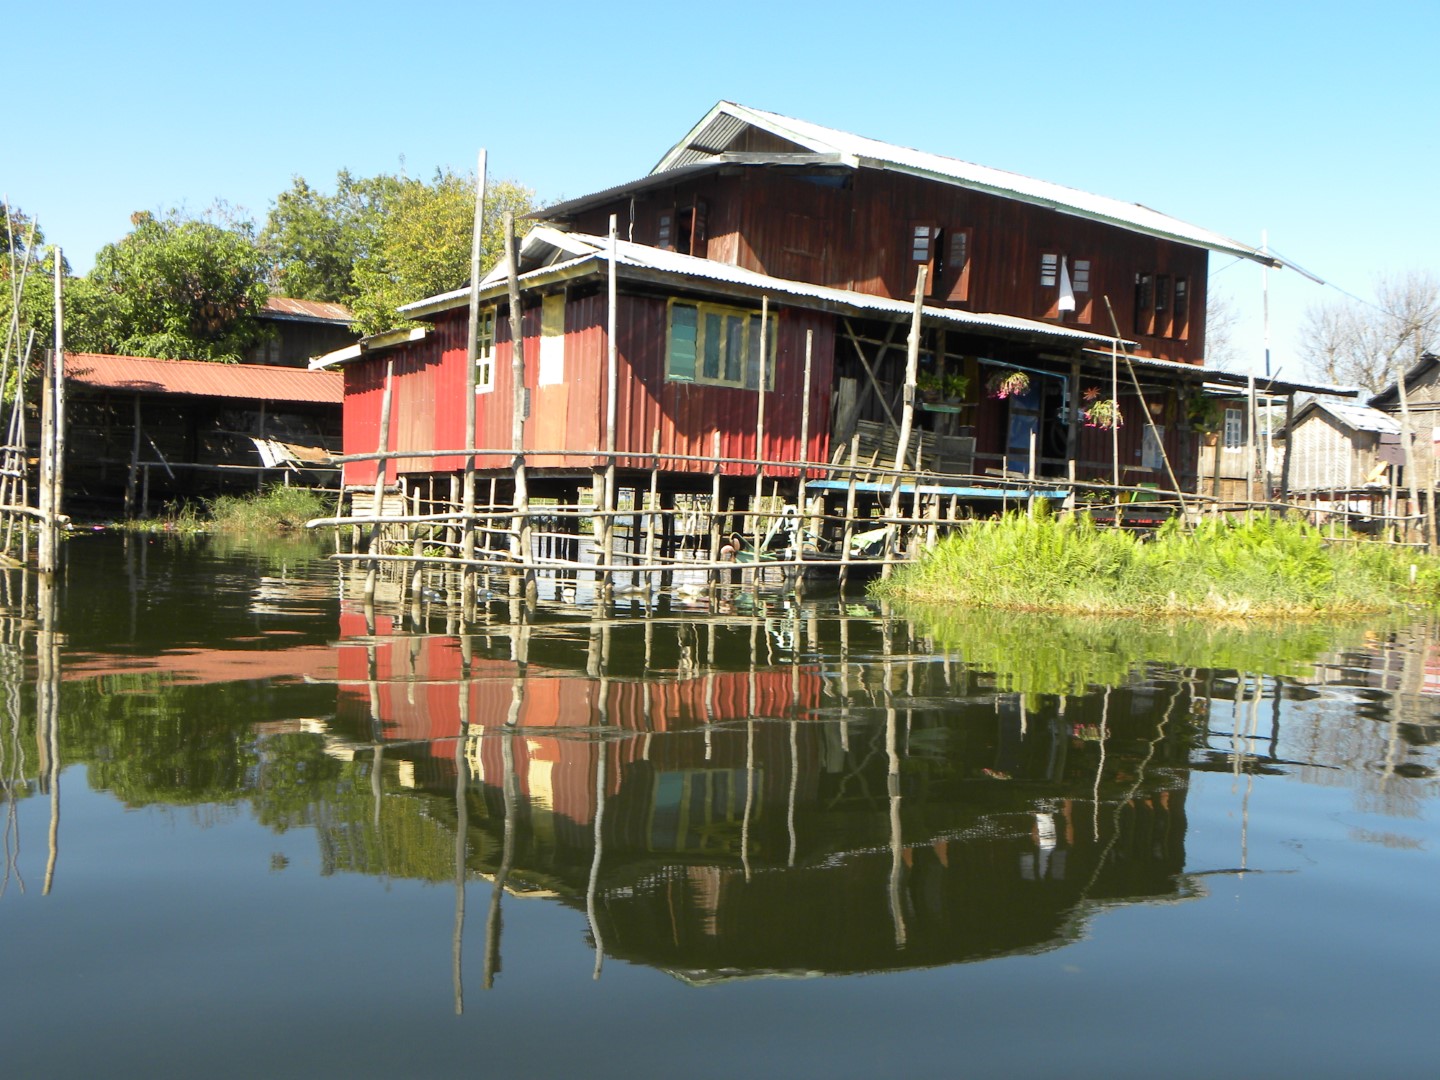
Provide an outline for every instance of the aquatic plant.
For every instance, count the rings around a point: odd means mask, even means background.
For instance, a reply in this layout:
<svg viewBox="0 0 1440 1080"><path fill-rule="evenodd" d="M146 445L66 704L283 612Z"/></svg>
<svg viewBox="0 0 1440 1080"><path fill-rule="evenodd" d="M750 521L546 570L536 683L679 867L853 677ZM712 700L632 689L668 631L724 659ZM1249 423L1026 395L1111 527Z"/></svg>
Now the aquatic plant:
<svg viewBox="0 0 1440 1080"><path fill-rule="evenodd" d="M874 587L881 596L962 606L1104 614L1196 614L1237 618L1377 612L1413 603L1434 604L1440 600L1440 560L1370 542L1334 542L1301 520L1255 515L1248 518L1207 518L1189 532L1173 520L1147 540L1122 530L1097 527L1085 513L1060 515L1011 513L998 520L974 523L943 541L917 563L900 569L893 578Z"/></svg>
<svg viewBox="0 0 1440 1080"><path fill-rule="evenodd" d="M332 505L323 493L307 488L276 485L258 493L247 495L222 495L208 502L208 510L213 528L223 532L266 534L303 529L306 521L326 515Z"/></svg>

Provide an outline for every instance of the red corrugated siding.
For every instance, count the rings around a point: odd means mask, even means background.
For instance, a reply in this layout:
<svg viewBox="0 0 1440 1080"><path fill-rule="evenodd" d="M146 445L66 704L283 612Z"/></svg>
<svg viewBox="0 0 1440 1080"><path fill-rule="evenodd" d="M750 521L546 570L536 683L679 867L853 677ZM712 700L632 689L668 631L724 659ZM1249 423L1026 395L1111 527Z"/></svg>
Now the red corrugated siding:
<svg viewBox="0 0 1440 1080"><path fill-rule="evenodd" d="M665 381L665 358L667 307L664 298L626 297L618 334L623 357L618 446L621 450L650 451L657 428L661 433L661 452L701 457L704 461L670 464L673 470L710 473L715 431L721 434L721 458L756 458L757 392L744 389ZM813 330L809 450L809 461L824 460L828 451L830 398L833 379L834 324L832 316L795 309L771 308L771 317L778 320L775 390L766 394L765 443L759 456L772 461L798 461L806 329ZM753 466L727 465L722 470L729 475L754 475ZM644 466L643 458L631 458L621 464ZM795 470L772 470L770 475L793 475Z"/></svg>
<svg viewBox="0 0 1440 1080"><path fill-rule="evenodd" d="M698 456L704 461L668 464L669 469L709 474L714 432L721 432L721 457L755 458L756 391L665 381L666 305L664 298L621 296L618 304L619 348L617 449L648 455L659 429L662 453ZM528 450L580 452L531 460L532 467L590 467L602 462L583 451L604 448L608 302L603 293L573 297L566 305L565 383L537 386L541 310L536 306L524 312L526 372L532 400L525 441ZM465 313L443 316L428 339L390 354L395 364L390 449L460 448L464 445ZM766 395L766 435L762 458L795 461L798 455L806 329L813 331L809 461L824 460L828 450L828 427L833 365L834 329L832 316L792 309L772 309L779 328L775 389ZM386 356L354 362L346 367L345 453L367 453L376 450ZM489 449L509 446L513 397L508 319L501 319L496 347L495 389L477 397L477 443ZM464 459L451 455L406 459L395 467L400 474L458 470ZM352 463L346 470L346 483L374 483L372 463ZM480 458L480 468L504 468L509 458ZM730 475L753 475L749 465L729 465L723 470ZM645 467L649 459L637 456L620 461L622 466Z"/></svg>

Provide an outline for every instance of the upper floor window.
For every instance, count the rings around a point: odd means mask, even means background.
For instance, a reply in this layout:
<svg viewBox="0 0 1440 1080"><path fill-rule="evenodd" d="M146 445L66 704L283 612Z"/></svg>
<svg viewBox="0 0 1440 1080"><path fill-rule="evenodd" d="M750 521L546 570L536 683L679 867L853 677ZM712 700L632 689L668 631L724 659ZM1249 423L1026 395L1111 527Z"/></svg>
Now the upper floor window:
<svg viewBox="0 0 1440 1080"><path fill-rule="evenodd" d="M918 272L919 266L924 266L926 270L924 294L928 296L935 292L938 259L937 252L941 238L941 230L933 224L920 223L912 225L910 235L909 277L905 284L907 291Z"/></svg>
<svg viewBox="0 0 1440 1080"><path fill-rule="evenodd" d="M1147 335L1154 333L1154 312L1155 292L1154 275L1149 273L1136 273L1135 278L1134 301L1134 334Z"/></svg>
<svg viewBox="0 0 1440 1080"><path fill-rule="evenodd" d="M761 315L757 312L705 303L672 300L669 309L666 380L714 384L754 390L760 386ZM774 389L777 333L777 320L772 313L768 325L768 347L766 351L766 389Z"/></svg>
<svg viewBox="0 0 1440 1080"><path fill-rule="evenodd" d="M1188 325L1190 314L1190 296L1188 279L1184 277L1176 277L1174 283L1174 305L1172 327L1172 336L1180 340L1188 340Z"/></svg>
<svg viewBox="0 0 1440 1080"><path fill-rule="evenodd" d="M958 227L949 229L944 266L941 273L948 283L946 298L952 301L964 301L969 299L969 295L972 228Z"/></svg>
<svg viewBox="0 0 1440 1080"><path fill-rule="evenodd" d="M662 209L657 216L657 228L656 247L691 255L703 256L706 250L708 209L705 201L697 199L690 205L673 209Z"/></svg>
<svg viewBox="0 0 1440 1080"><path fill-rule="evenodd" d="M1040 256L1039 279L1043 294L1044 316L1048 318L1059 318L1087 324L1091 321L1093 309L1092 292L1092 274L1094 263L1090 258L1073 258L1064 254L1048 252Z"/></svg>

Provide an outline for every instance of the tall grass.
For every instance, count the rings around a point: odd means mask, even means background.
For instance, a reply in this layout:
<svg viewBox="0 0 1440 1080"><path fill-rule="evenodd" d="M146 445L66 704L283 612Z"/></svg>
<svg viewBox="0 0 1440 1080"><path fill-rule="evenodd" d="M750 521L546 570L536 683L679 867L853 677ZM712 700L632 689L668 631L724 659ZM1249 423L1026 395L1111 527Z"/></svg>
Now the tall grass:
<svg viewBox="0 0 1440 1080"><path fill-rule="evenodd" d="M1410 603L1435 604L1440 598L1440 561L1376 543L1332 543L1304 521L1257 515L1247 519L1207 519L1188 533L1173 521L1148 540L1117 529L1098 528L1086 515L1034 516L1012 513L994 521L977 522L943 541L917 564L901 568L891 580L874 586L879 595L924 602L1018 610L1108 614L1193 614L1237 617L1315 615L1384 611Z"/></svg>
<svg viewBox="0 0 1440 1080"><path fill-rule="evenodd" d="M321 493L305 488L276 485L254 495L222 495L209 502L208 509L213 529L222 532L258 535L303 530L307 520L327 515L330 505Z"/></svg>

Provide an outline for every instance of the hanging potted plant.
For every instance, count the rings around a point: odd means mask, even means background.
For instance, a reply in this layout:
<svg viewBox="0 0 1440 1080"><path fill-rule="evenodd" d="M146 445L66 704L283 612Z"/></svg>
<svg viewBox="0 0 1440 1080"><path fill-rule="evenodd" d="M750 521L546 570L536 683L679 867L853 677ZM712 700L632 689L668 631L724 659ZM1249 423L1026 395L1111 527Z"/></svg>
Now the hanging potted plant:
<svg viewBox="0 0 1440 1080"><path fill-rule="evenodd" d="M1025 394L1029 390L1030 382L1028 373L1015 369L1003 369L992 374L987 382L987 388L990 396L996 399L1004 399Z"/></svg>
<svg viewBox="0 0 1440 1080"><path fill-rule="evenodd" d="M1117 428L1123 425L1123 418L1117 401L1100 397L1099 388L1091 387L1085 391L1083 396L1088 405L1081 413L1086 425L1104 430Z"/></svg>

